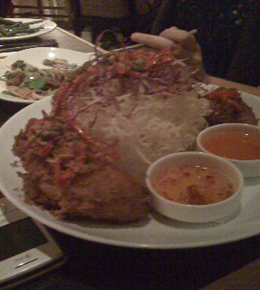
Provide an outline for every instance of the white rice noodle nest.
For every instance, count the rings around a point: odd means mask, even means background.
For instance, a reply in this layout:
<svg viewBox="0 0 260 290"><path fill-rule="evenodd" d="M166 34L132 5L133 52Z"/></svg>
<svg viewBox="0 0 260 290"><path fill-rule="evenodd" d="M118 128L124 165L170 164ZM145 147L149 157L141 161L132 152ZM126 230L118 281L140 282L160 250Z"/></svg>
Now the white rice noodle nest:
<svg viewBox="0 0 260 290"><path fill-rule="evenodd" d="M93 127L91 129L91 136L98 139L107 141L118 146L122 159L119 161L121 165L141 181L144 180L146 170L150 164L159 158L172 153L191 150L195 149L195 140L198 133L203 129L208 126L204 117L209 111L209 104L207 100L203 98L198 98L197 92L191 91L185 95L172 95L168 97L143 96L143 99L133 102L130 96L122 96L119 109L114 106L107 107L98 111L98 116ZM90 118L83 113L78 120L85 126L84 122ZM129 108L132 108L131 114Z"/></svg>

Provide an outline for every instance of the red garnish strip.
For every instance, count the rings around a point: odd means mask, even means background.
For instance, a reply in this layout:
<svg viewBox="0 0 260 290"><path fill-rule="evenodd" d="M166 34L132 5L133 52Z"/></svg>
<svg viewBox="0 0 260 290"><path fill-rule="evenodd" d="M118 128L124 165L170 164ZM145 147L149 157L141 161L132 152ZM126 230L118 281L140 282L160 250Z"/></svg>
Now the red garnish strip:
<svg viewBox="0 0 260 290"><path fill-rule="evenodd" d="M64 158L59 156L55 164L54 165L54 173L55 181L58 185L62 187L68 185L71 181L75 175L75 174L72 170L68 168L67 170L63 170L61 169L62 163L64 160Z"/></svg>
<svg viewBox="0 0 260 290"><path fill-rule="evenodd" d="M73 129L75 129L80 136L89 143L94 146L101 152L105 153L106 155L110 156L115 159L121 159L121 154L110 144L102 140L95 139L91 137L84 131L79 122L78 123L75 119L71 119L67 116L65 116L66 119Z"/></svg>
<svg viewBox="0 0 260 290"><path fill-rule="evenodd" d="M210 93L205 94L203 97L207 98L211 98L218 97L222 98L239 97L240 95L240 93L236 91L223 90L221 91L214 91Z"/></svg>

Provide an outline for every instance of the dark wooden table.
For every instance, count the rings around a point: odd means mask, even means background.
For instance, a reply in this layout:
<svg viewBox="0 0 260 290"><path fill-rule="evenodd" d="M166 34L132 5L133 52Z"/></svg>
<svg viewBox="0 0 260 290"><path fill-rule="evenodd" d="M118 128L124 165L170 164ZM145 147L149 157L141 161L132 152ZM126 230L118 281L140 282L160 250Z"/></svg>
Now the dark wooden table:
<svg viewBox="0 0 260 290"><path fill-rule="evenodd" d="M68 257L67 261L63 266L14 289L19 290L45 290L49 289L88 290L142 290L146 289L153 290L190 290L194 289L213 290L233 289L238 290L260 290L260 235L235 242L206 247L186 249L175 249L163 250L130 248L113 246L86 241L49 229ZM89 53L95 49L92 44L61 29L57 28L52 32L41 37L45 39L56 39L60 47ZM2 123L24 106L8 102L0 101L0 119ZM249 93L260 95L259 89L218 79L212 77L212 82L219 85L230 87L235 87Z"/></svg>

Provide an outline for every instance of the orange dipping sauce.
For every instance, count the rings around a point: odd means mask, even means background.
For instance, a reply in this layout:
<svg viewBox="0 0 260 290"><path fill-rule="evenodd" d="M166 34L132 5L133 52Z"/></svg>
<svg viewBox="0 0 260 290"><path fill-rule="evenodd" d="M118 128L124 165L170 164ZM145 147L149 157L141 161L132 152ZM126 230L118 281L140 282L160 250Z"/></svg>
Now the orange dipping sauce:
<svg viewBox="0 0 260 290"><path fill-rule="evenodd" d="M211 134L202 141L202 146L208 151L216 155L227 158L231 159L242 160L251 160L260 159L260 135L256 134L236 131L222 131L216 132Z"/></svg>

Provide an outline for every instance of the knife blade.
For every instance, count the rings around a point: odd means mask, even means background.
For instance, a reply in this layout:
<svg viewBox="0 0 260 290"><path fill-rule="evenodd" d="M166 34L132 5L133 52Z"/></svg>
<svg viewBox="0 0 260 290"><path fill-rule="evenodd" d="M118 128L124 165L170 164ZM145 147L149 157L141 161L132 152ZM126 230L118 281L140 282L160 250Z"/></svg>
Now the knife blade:
<svg viewBox="0 0 260 290"><path fill-rule="evenodd" d="M45 40L47 41L35 42L20 43L12 44L8 44L0 45L0 53L6 52L17 51L30 48L37 47L58 47L58 42L57 44L56 40Z"/></svg>
<svg viewBox="0 0 260 290"><path fill-rule="evenodd" d="M5 43L0 44L0 49L4 48L8 48L20 46L26 46L32 44L36 44L44 42L52 42L50 43L55 42L57 41L54 39L50 39L48 40L41 40L21 42L20 41L18 42Z"/></svg>

